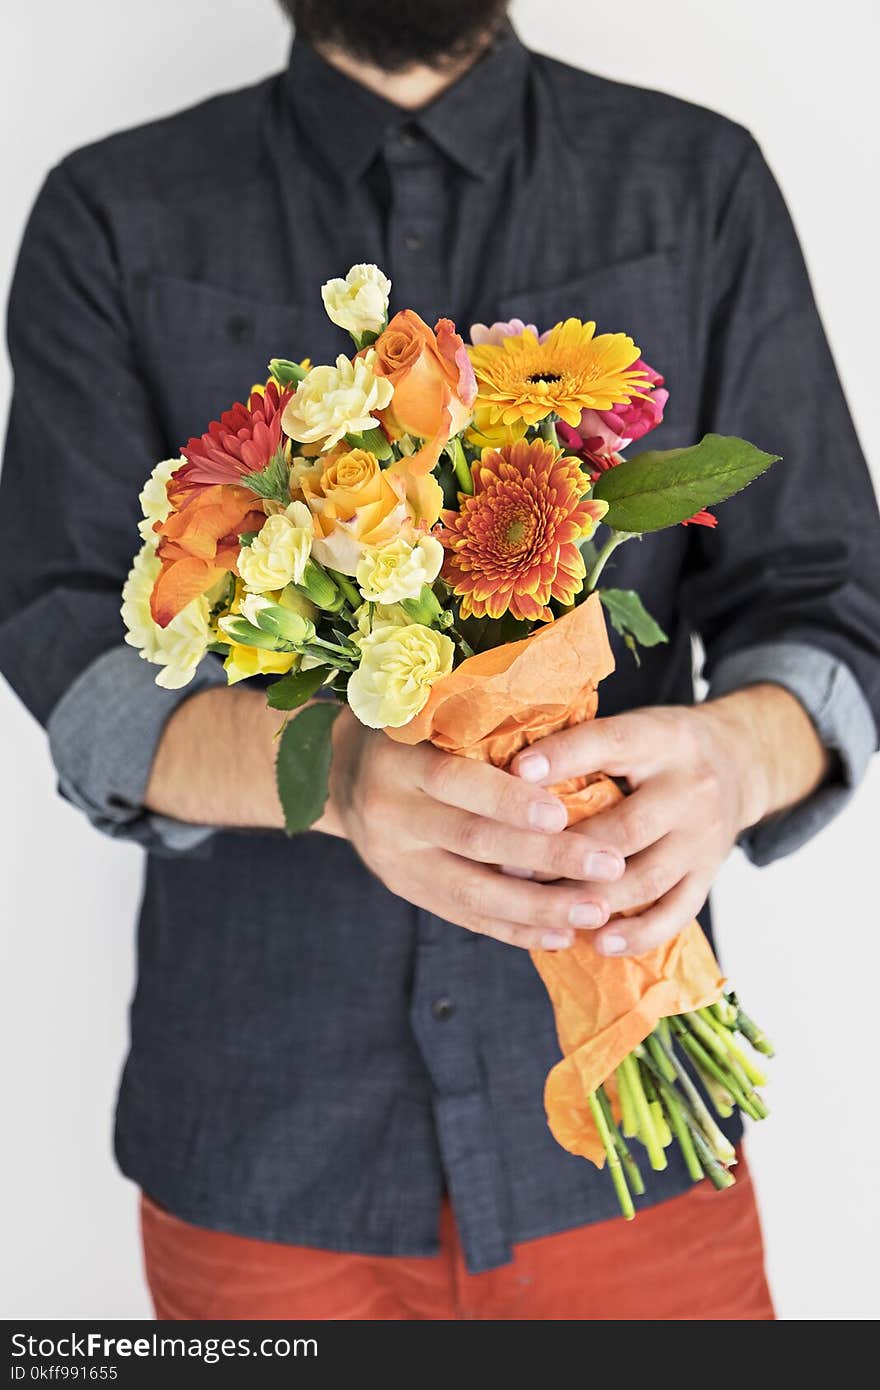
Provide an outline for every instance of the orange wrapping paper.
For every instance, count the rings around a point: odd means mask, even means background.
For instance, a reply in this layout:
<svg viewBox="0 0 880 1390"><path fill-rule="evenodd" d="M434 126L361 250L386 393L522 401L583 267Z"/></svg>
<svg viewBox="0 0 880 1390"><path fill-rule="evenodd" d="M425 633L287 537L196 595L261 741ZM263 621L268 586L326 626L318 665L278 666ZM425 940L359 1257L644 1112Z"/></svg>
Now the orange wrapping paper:
<svg viewBox="0 0 880 1390"><path fill-rule="evenodd" d="M544 1098L549 1127L561 1146L602 1166L606 1155L590 1114L587 1097L650 1032L661 1017L688 1012L719 999L724 984L720 968L698 922L692 921L675 939L638 958L608 958L594 951L589 931L576 933L574 946L561 952L532 951L531 956L552 1001L562 1058L547 1076ZM592 594L581 606L526 639L473 656L435 686L423 711L405 727L386 731L395 740L409 744L429 739L439 748L506 768L520 748L558 730L596 717L598 683L614 669L600 599ZM566 805L571 825L611 806L624 795L611 779L600 773L554 788Z"/></svg>

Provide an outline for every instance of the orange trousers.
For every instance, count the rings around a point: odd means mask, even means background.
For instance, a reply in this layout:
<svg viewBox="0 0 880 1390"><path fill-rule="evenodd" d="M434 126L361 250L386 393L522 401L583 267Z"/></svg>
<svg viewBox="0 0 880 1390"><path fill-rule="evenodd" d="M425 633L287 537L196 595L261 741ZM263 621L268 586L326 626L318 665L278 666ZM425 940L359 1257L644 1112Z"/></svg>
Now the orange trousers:
<svg viewBox="0 0 880 1390"><path fill-rule="evenodd" d="M775 1315L765 1275L760 1224L750 1173L741 1158L734 1187L718 1193L704 1181L685 1194L638 1214L634 1221L612 1220L517 1244L512 1264L477 1275L467 1274L450 1204L441 1209L440 1252L432 1257L381 1257L333 1252L218 1233L182 1222L143 1196L141 1212L145 1271L158 1320L457 1320L772 1320Z"/></svg>

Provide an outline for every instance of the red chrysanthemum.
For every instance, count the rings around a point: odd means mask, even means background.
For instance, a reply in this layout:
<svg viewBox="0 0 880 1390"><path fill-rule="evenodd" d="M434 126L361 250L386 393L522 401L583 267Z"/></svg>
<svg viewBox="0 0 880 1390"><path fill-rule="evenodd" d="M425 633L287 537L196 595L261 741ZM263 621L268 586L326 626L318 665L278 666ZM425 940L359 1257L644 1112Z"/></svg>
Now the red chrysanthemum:
<svg viewBox="0 0 880 1390"><path fill-rule="evenodd" d="M268 465L281 443L281 414L291 394L290 390L281 391L273 379L264 387L253 390L246 405L239 402L210 425L208 431L201 436L191 438L182 452L187 461L178 472L177 477L188 484L209 485L239 483L243 475L262 470Z"/></svg>
<svg viewBox="0 0 880 1390"><path fill-rule="evenodd" d="M499 618L509 611L516 619L549 620L553 615L548 606L551 597L568 606L581 589L586 569L577 542L591 534L608 505L584 496L590 484L577 459L564 454L542 439L522 440L496 450L486 450L474 470L474 495L461 497L461 510L442 512L444 529L438 535L447 552L442 575L461 599L461 614Z"/></svg>

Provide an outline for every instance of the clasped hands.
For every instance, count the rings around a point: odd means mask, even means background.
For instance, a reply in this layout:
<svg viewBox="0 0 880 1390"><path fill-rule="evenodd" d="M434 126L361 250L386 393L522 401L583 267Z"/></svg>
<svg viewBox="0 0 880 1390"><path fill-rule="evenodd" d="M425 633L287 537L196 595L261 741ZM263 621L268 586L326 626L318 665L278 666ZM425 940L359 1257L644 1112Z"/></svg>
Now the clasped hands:
<svg viewBox="0 0 880 1390"><path fill-rule="evenodd" d="M762 711L784 728L786 719L808 724L818 764L822 752L800 705L780 688L761 686L696 707L658 707L601 719L548 736L520 753L507 772L426 746L406 747L362 728L347 712L337 722L331 780L332 829L349 837L364 861L392 892L453 923L523 948L566 949L577 932L591 932L598 952L618 956L643 954L678 933L703 906L716 873L742 831L797 795L773 793L766 740L760 733ZM600 771L626 782L631 793L618 804L567 830L564 805L546 788L572 777ZM818 773L805 768L804 779L815 781Z"/></svg>

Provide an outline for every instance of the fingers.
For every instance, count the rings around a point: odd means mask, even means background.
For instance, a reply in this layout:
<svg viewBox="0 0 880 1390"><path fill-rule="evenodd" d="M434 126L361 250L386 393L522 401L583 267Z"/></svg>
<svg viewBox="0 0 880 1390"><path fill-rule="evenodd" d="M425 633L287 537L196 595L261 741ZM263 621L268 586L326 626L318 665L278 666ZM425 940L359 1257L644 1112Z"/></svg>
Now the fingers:
<svg viewBox="0 0 880 1390"><path fill-rule="evenodd" d="M567 823L567 814L561 801L541 787L532 785L506 772L473 760L428 749L420 768L419 787L430 797L439 802L516 827L550 834L563 830Z"/></svg>
<svg viewBox="0 0 880 1390"><path fill-rule="evenodd" d="M608 919L607 905L586 890L583 884L544 885L508 877L442 850L410 854L387 884L393 891L450 922L527 949L563 949L572 944L577 928L596 928Z"/></svg>
<svg viewBox="0 0 880 1390"><path fill-rule="evenodd" d="M570 777L598 772L618 777L631 777L637 770L640 775L648 775L669 761L670 741L676 738L679 721L665 718L661 710L635 712L597 719L548 736L525 749L512 761L511 770L522 779L534 785L553 785Z"/></svg>
<svg viewBox="0 0 880 1390"><path fill-rule="evenodd" d="M607 848L593 836L568 830L553 834L516 829L489 818L458 810L424 795L417 810L417 834L426 841L470 861L503 866L509 875L526 878L539 873L548 879L588 880L598 883L609 883L623 876L625 865L623 857Z"/></svg>
<svg viewBox="0 0 880 1390"><path fill-rule="evenodd" d="M594 936L595 949L602 954L612 956L639 956L659 946L676 935L696 916L706 899L706 889L693 876L687 876L643 913L629 918L614 918Z"/></svg>
<svg viewBox="0 0 880 1390"><path fill-rule="evenodd" d="M628 859L655 844L671 831L689 820L690 807L684 804L688 794L688 788L674 772L657 776L607 810L600 812L589 820L590 833L600 843Z"/></svg>

